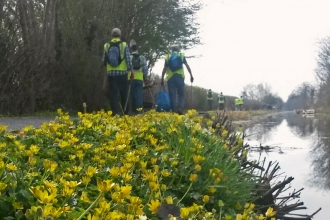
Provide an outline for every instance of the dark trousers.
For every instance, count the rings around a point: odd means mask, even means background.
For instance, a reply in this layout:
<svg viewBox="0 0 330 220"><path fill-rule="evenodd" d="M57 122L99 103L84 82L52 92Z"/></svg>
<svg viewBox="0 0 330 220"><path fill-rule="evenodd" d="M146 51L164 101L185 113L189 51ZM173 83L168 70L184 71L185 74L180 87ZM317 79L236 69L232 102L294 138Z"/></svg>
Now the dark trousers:
<svg viewBox="0 0 330 220"><path fill-rule="evenodd" d="M213 100L209 99L210 100L206 100L208 101L209 109L210 110L212 110L212 106Z"/></svg>
<svg viewBox="0 0 330 220"><path fill-rule="evenodd" d="M170 102L172 112L176 112L178 110L176 109L181 110L183 109L184 101L184 86L185 86L184 82L184 78L179 74L173 74L169 80L168 81L168 87ZM178 94L178 102L177 104L176 100Z"/></svg>
<svg viewBox="0 0 330 220"><path fill-rule="evenodd" d="M109 83L110 89L110 100L111 108L113 115L120 114L118 113L122 111L121 110L119 106L119 94L120 96L120 100L121 106L123 110L124 111L126 100L128 96L128 83L129 83L127 74L123 74L125 75L113 76L108 76ZM125 114L128 114L128 105L125 112Z"/></svg>
<svg viewBox="0 0 330 220"><path fill-rule="evenodd" d="M219 110L224 110L224 103L219 103Z"/></svg>
<svg viewBox="0 0 330 220"><path fill-rule="evenodd" d="M132 82L131 89L132 106L132 110L134 113L138 113L140 112L136 109L143 108L143 81L141 80L133 80Z"/></svg>

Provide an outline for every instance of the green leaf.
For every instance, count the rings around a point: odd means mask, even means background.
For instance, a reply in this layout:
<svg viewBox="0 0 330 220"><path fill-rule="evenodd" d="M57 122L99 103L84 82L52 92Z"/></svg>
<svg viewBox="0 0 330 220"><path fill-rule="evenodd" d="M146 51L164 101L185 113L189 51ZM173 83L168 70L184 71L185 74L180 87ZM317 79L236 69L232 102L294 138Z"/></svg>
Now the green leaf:
<svg viewBox="0 0 330 220"><path fill-rule="evenodd" d="M211 185L207 187L209 188L213 187L216 188L228 188L226 186L222 185Z"/></svg>

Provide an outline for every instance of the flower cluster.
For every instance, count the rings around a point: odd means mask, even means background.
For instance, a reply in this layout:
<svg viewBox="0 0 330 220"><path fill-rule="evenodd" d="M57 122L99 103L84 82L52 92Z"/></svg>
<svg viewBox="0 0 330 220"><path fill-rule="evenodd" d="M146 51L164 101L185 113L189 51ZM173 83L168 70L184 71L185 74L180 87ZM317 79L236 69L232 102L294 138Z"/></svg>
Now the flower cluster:
<svg viewBox="0 0 330 220"><path fill-rule="evenodd" d="M220 214L226 218L239 219L239 215L225 213L234 213L243 211L236 207L237 203L246 204L251 198L251 192L254 186L253 179L245 173L241 173L239 163L226 148L226 140L210 133L210 129L201 127L201 119L193 109L183 116L175 114L151 112L131 117L111 116L111 112L101 111L93 114L79 113L77 118L71 119L68 114L58 110L58 117L53 121L45 123L39 128L28 126L17 132L6 132L6 126L0 126L0 218L13 217L17 219L88 219L92 220L105 219L148 219L165 215L172 219L219 219ZM222 131L222 136L227 136L226 131Z"/></svg>

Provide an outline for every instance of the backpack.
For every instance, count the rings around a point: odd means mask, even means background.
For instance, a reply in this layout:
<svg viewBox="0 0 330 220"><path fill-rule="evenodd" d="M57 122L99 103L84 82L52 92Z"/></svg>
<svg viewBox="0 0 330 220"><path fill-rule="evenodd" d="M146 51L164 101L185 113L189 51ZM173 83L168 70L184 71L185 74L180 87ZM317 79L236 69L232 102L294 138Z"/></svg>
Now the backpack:
<svg viewBox="0 0 330 220"><path fill-rule="evenodd" d="M224 100L224 96L222 95L220 95L219 98L219 100Z"/></svg>
<svg viewBox="0 0 330 220"><path fill-rule="evenodd" d="M210 98L213 96L212 92L210 91L208 91L207 97Z"/></svg>
<svg viewBox="0 0 330 220"><path fill-rule="evenodd" d="M118 67L120 65L124 58L121 58L120 51L120 44L123 42L119 41L117 42L110 42L110 45L108 53L108 63L113 67Z"/></svg>
<svg viewBox="0 0 330 220"><path fill-rule="evenodd" d="M169 59L168 58L168 63L169 69L173 72L183 68L183 61L181 55L181 53L172 53Z"/></svg>
<svg viewBox="0 0 330 220"><path fill-rule="evenodd" d="M132 65L134 70L140 70L141 66L142 66L141 63L141 59L139 54L132 54L133 58L132 56Z"/></svg>

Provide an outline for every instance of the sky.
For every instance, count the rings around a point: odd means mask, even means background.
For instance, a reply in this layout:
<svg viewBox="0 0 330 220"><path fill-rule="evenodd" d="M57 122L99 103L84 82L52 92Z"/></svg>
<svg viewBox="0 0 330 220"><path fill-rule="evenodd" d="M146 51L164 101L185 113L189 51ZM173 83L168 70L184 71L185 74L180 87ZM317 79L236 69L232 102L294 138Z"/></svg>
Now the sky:
<svg viewBox="0 0 330 220"><path fill-rule="evenodd" d="M226 95L240 96L244 86L252 84L266 83L270 85L273 93L278 95L285 101L294 89L304 82L315 82L315 75L316 61L319 49L318 41L330 35L330 0L203 0L205 5L198 13L196 18L200 25L200 37L203 44L184 52L188 56L195 55L200 57L187 59L192 71L194 79L193 85L198 86L218 92L222 92ZM164 60L160 60L153 69L154 73L161 75ZM185 68L186 79L185 83L190 85L189 74Z"/></svg>

